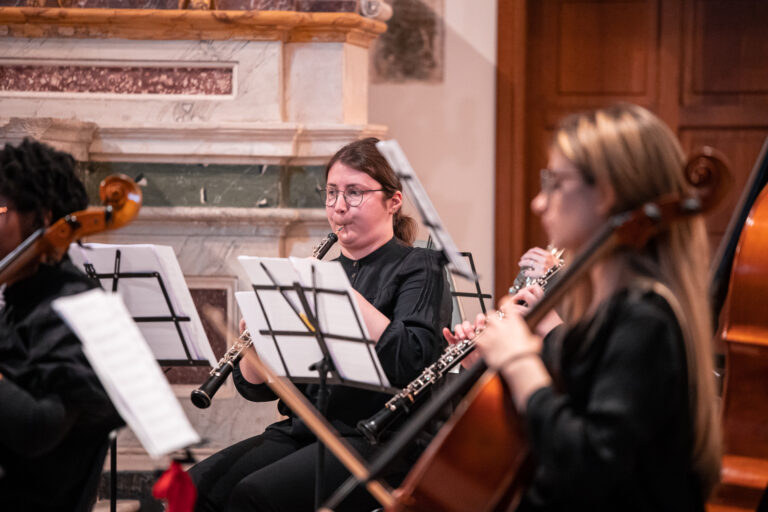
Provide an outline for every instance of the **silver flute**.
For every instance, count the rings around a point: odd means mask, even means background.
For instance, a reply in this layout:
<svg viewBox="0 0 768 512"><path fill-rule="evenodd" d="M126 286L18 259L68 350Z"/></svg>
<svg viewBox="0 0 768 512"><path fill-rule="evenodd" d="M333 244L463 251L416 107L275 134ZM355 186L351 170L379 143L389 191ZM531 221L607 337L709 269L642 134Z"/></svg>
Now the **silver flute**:
<svg viewBox="0 0 768 512"><path fill-rule="evenodd" d="M477 339L481 336L484 329L478 329L473 337L448 346L440 357L433 363L423 370L420 375L387 401L382 409L369 418L358 422L356 429L371 443L375 444L379 441L381 434L401 416L410 413L420 394L442 380L447 374L475 349ZM562 268L563 260L559 258L561 252L557 254L558 260L556 264L547 270L544 275L534 279L529 278L523 274L528 268L521 269L519 276L528 281L526 286L537 284L545 289L547 285L555 274ZM503 311L498 311L494 314L500 319L504 316Z"/></svg>
<svg viewBox="0 0 768 512"><path fill-rule="evenodd" d="M249 331L245 330L238 339L227 351L218 362L216 366L209 372L209 376L201 386L191 392L191 401L197 408L208 408L215 394L242 358L245 350L252 346L253 341ZM341 231L341 227L335 232L331 232L314 248L312 256L317 259L322 259L338 239L337 233Z"/></svg>

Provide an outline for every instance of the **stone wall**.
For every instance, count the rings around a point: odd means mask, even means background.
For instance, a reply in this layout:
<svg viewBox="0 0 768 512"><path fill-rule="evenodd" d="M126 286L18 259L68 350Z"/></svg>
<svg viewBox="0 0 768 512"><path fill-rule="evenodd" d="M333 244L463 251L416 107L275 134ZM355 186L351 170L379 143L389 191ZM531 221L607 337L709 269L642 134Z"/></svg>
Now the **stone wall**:
<svg viewBox="0 0 768 512"><path fill-rule="evenodd" d="M145 201L137 220L123 229L91 237L88 241L125 244L146 243L172 246L195 299L221 308L233 329L239 317L233 294L250 286L236 259L240 255L275 256L307 256L328 230L319 192L324 184L323 164L343 144L368 135L385 135L386 128L368 123L368 45L387 27L382 23L354 14L356 2L316 0L219 0L206 5L219 11L178 9L168 0L121 1L95 0L21 2L0 0L0 102L0 141L14 143L29 135L73 154L92 198L97 198L99 181L108 174L123 173L141 180ZM277 418L276 404L247 404L227 383L207 410L195 409L189 400L189 392L203 382L199 372L170 369L167 374L191 422L207 443L195 450L197 458L258 432ZM129 429L123 429L118 436L118 467L121 471L150 470L165 463L149 460ZM208 330L217 358L229 344ZM200 2L186 1L184 7L202 6ZM56 2L72 8L54 8Z"/></svg>

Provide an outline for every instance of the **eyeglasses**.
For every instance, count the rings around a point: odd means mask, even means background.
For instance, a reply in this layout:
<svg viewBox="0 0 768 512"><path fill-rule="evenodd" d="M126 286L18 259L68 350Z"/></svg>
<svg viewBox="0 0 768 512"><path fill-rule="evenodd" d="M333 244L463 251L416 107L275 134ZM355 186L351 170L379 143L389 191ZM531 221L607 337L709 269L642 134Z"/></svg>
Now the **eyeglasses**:
<svg viewBox="0 0 768 512"><path fill-rule="evenodd" d="M385 191L385 189L371 189L365 190L354 188L348 188L342 192L346 205L352 207L358 207L362 202L365 194L372 192ZM326 196L325 202L326 206L334 206L339 196L340 190L333 188L325 188Z"/></svg>
<svg viewBox="0 0 768 512"><path fill-rule="evenodd" d="M549 194L558 189L559 189L562 183L569 180L578 180L590 185L589 180L586 180L579 174L560 172L547 168L540 169L540 189L542 193Z"/></svg>

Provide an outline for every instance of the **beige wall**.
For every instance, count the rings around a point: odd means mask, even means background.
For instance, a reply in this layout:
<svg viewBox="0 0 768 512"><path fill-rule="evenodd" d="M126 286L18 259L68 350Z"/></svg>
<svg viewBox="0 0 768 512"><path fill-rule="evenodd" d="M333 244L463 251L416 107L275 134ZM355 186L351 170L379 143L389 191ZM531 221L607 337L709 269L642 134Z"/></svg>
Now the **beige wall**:
<svg viewBox="0 0 768 512"><path fill-rule="evenodd" d="M445 34L444 79L442 83L371 84L369 91L369 119L371 123L388 125L390 137L399 141L459 249L472 251L481 276L481 284L484 292L492 293L493 271L494 173L496 38L496 0L445 0Z"/></svg>

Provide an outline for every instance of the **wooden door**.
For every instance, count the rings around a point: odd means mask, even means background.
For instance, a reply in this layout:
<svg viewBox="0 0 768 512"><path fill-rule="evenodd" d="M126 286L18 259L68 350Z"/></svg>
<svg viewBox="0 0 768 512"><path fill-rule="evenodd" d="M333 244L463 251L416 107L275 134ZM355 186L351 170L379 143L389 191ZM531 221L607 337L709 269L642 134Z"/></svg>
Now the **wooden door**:
<svg viewBox="0 0 768 512"><path fill-rule="evenodd" d="M495 241L495 297L502 297L518 272L517 260L529 246L547 244L536 217L530 213L529 203L538 190L538 170L546 164L549 139L557 120L569 113L624 101L637 103L657 113L677 133L687 152L707 143L721 150L731 160L736 186L722 206L707 217L714 248L725 228L764 139L768 136L768 1L752 0L499 0L497 108L497 141Z"/></svg>

